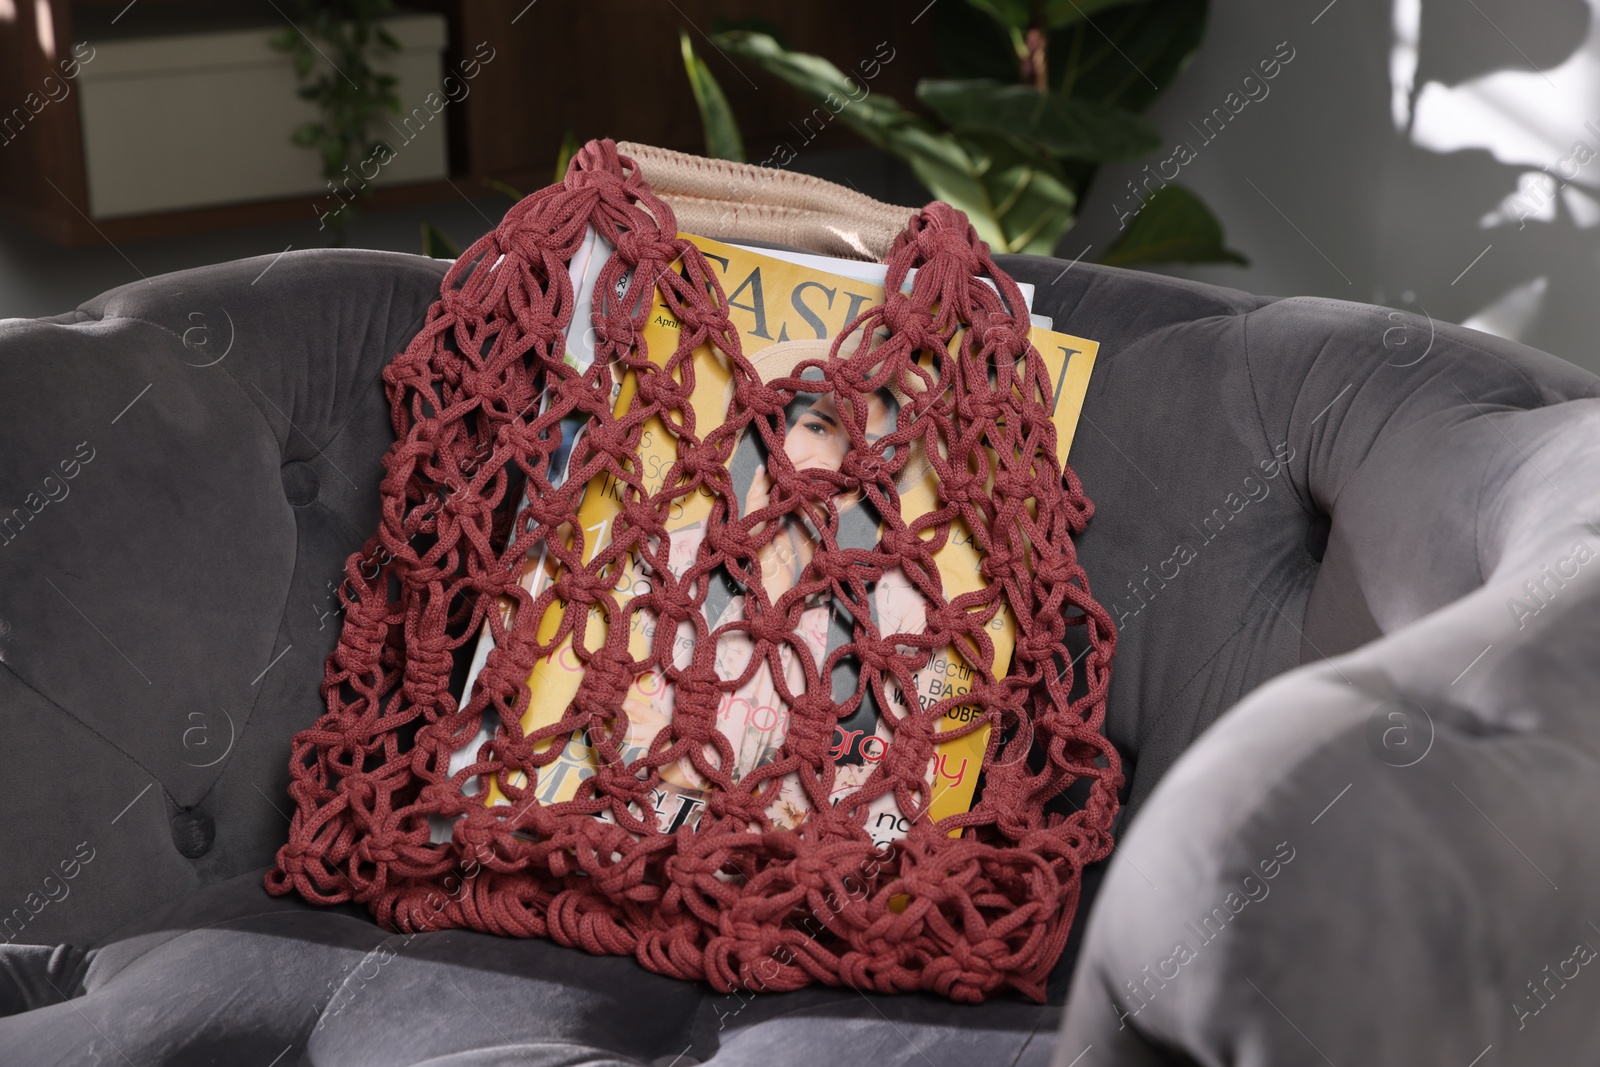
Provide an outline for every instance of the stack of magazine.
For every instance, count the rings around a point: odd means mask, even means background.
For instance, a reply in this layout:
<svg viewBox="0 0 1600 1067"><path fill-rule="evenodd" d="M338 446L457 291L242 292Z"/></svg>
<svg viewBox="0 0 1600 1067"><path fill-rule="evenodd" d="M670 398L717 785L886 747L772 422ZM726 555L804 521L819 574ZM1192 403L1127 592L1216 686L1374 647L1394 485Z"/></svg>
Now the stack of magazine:
<svg viewBox="0 0 1600 1067"><path fill-rule="evenodd" d="M884 265L767 249L756 250L684 234L702 251L721 283L746 356L764 381L789 376L799 362L826 358L834 338L864 310L883 302ZM734 753L734 782L777 759L788 730L789 710L780 694L805 690L804 669L791 645L780 647L781 686L768 660L749 671L754 646L740 630L725 630L717 639L715 670L724 682L750 677L722 691L715 721ZM1034 315L1031 339L1052 376L1058 458L1066 460L1098 347L1096 342L1052 332L1050 320ZM888 679L883 691L902 708L958 699L970 689L975 667L1001 677L1009 668L1016 627L1004 608L990 623L994 662L973 665L956 646L935 654L916 676L916 693L904 694ZM839 467L849 443L833 396L798 393L786 410L785 450L796 468ZM892 733L869 691L855 711L836 725L830 753L835 762L833 802L860 789L883 756ZM926 815L934 821L970 810L988 740L987 726L937 744L926 774L932 799ZM584 668L569 639L535 664L526 683L531 692L521 729L530 732L560 722L577 692ZM576 299L564 360L581 375L595 357L592 312L596 277L613 248L591 230L569 268ZM625 697L624 762L640 757L673 716L673 690L660 667L636 676ZM652 796L658 827L665 833L696 826L712 787L686 759L663 768ZM790 517L760 555L760 575L771 603L796 583L816 543L805 522ZM876 582L870 596L876 630L885 635L922 633L925 603L905 574L893 569ZM545 805L572 799L597 767L596 754L582 730L565 739L562 754L539 771L535 796ZM853 621L824 594L805 603L794 639L817 665L853 637ZM726 416L733 393L726 358L707 345L696 351L692 408L702 435ZM606 547L623 496L609 474L600 474L584 489L574 525L583 529L586 564ZM711 499L696 493L678 500L667 523L670 568L679 576L694 563L711 511ZM982 588L981 556L971 533L958 522L935 559L946 600ZM765 505L770 487L761 435L750 432L734 447L728 467L742 516ZM619 568L612 595L630 625L629 653L645 661L654 639L654 616L647 610L627 612L628 601L650 588L649 567L635 555ZM635 471L654 494L676 459L676 438L655 418L644 425ZM844 548L874 548L881 520L863 499L839 499L838 544ZM899 488L902 517L907 523L938 508L935 479L927 464L907 463ZM731 576L709 581L703 610L711 633L740 618L746 593ZM662 364L677 348L680 327L657 293L643 336L651 360ZM798 827L811 804L792 774L773 791L766 813L776 827ZM910 828L891 791L871 802L865 830L880 844L905 836ZM887 389L864 399L868 439L893 431L901 399ZM535 599L556 579L556 562L537 547L523 566L520 582ZM471 765L500 724L491 708L477 737L452 755L451 775ZM559 485L587 418L566 419L550 479ZM460 698L464 705L495 642L485 619ZM832 673L833 699L844 704L857 692L857 677L847 658ZM617 384L612 404L620 419L636 401L637 381L629 373ZM491 805L508 803L492 779L468 782L465 791ZM955 731L971 720L974 708L953 705L940 727ZM542 618L537 641L548 644L560 627L558 607ZM686 623L672 648L685 666L694 644ZM586 624L588 635L605 634L606 618L596 609ZM498 607L507 630L517 606L504 597ZM449 839L449 821L435 820L434 840ZM1020 286L1031 313L1033 288ZM511 782L526 788L520 771Z"/></svg>

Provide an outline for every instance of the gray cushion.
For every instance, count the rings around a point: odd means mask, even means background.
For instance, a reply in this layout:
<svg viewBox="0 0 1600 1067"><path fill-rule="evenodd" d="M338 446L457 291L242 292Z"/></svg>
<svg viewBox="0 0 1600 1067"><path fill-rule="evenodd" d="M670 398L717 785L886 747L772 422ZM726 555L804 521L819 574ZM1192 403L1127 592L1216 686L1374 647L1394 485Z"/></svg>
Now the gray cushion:
<svg viewBox="0 0 1600 1067"><path fill-rule="evenodd" d="M1290 1048L1262 1007L1228 1000L1231 1024L1208 1013L1241 985L1222 954L1192 995L1159 998L1120 1032L1105 993L1128 962L1159 960L1133 932L1205 901L1257 855L1284 781L1325 803L1323 780L1300 769L1323 759L1351 782L1335 753L1392 773L1364 744L1365 713L1333 707L1394 687L1404 638L1454 611L1505 559L1540 559L1578 518L1584 480L1556 492L1514 462L1518 449L1561 472L1595 441L1592 401L1596 379L1534 351L1443 326L1420 362L1428 326L1409 322L1411 349L1380 309L1324 301L1276 300L1115 269L1012 256L1006 266L1040 287L1039 311L1103 346L1072 458L1099 510L1080 546L1096 592L1122 623L1107 729L1126 759L1128 836L1091 922L1064 1041L1054 1038L1061 1009L1002 999L976 1008L826 989L749 1000L649 975L631 961L462 932L396 938L358 911L266 897L259 879L286 830L287 739L317 716L322 665L339 625L332 593L345 556L375 527L380 458L392 436L378 372L419 327L443 271L434 261L377 252L309 251L205 268L126 286L54 320L0 323L0 522L21 506L0 541L0 713L13 755L3 789L0 941L0 1061L71 1064L113 1049L137 1063L501 1063L1043 1063L1053 1054L1188 1045L1207 1057L1257 1034L1260 1049ZM1354 787L1333 813L1358 816L1335 848L1302 851L1273 885L1285 924L1329 903L1321 863L1344 872L1346 909L1394 908L1408 930L1434 898L1398 899L1353 861L1412 842L1384 814L1402 803L1421 834L1437 795L1383 795L1375 785L1361 807ZM1299 665L1353 650L1362 697L1319 664L1257 693L1157 787L1182 752L1241 697ZM1338 1019L1338 988L1307 974L1302 990L1267 990ZM1492 653L1478 668L1513 705L1529 672L1507 676ZM1477 803L1515 802L1512 778L1476 777ZM1264 927L1252 950L1287 967L1289 934ZM1444 631L1432 659L1471 658L1465 629ZM1539 620L1593 604L1576 582ZM1402 939L1416 973L1453 965ZM1455 820L1456 847L1490 847L1469 822ZM1076 934L1051 989L1059 1005L1077 949ZM1357 944L1346 927L1329 927L1316 946ZM1238 732L1265 700L1272 730ZM1328 702L1280 699L1283 686L1306 686ZM1550 840L1563 840L1574 815L1551 813ZM1460 856L1441 846L1427 873ZM93 459L70 465L81 441Z"/></svg>

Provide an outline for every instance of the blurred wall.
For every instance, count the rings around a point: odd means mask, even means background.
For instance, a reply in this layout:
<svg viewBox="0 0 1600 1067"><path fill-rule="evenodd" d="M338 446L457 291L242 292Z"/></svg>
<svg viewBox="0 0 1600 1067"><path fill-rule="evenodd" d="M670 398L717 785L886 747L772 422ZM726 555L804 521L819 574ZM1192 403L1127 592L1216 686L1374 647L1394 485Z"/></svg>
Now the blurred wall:
<svg viewBox="0 0 1600 1067"><path fill-rule="evenodd" d="M1250 267L1171 267L1167 272L1262 293L1319 295L1384 304L1514 338L1600 371L1600 0L1294 0L1284 3L1214 0L1207 39L1194 62L1150 114L1169 143L1186 142L1195 152L1176 179L1198 192L1222 219L1230 246L1250 257ZM1118 216L1132 203L1127 181L1146 176L1141 167L1109 166L1101 174L1060 254L1070 258L1091 245L1093 259L1118 235ZM1286 43L1294 55L1268 82L1258 68ZM1203 122L1222 107L1228 122Z"/></svg>

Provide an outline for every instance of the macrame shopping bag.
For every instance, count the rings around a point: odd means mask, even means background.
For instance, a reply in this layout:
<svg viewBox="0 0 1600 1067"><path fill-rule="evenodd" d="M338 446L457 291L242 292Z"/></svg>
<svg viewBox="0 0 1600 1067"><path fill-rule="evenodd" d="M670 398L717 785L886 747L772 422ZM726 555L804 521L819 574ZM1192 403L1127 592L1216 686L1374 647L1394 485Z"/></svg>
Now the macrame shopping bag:
<svg viewBox="0 0 1600 1067"><path fill-rule="evenodd" d="M320 903L359 901L400 932L462 927L634 956L650 970L730 989L791 990L817 981L883 992L925 990L972 1002L1008 986L1038 1000L1074 918L1083 867L1108 855L1122 771L1102 728L1115 629L1090 592L1072 542L1093 513L1076 476L1057 462L1050 376L1031 343L1023 295L957 210L936 202L914 216L889 251L884 305L866 310L827 352L765 381L743 354L722 288L699 248L678 234L673 212L609 140L580 151L563 182L523 199L449 269L423 329L383 372L397 440L384 458L380 531L346 562L343 629L325 670L326 714L293 739L289 789L296 811L266 888ZM728 740L716 728L717 703L737 684L713 668L718 643L737 639L781 677L790 723L776 760L735 781ZM784 410L801 393L830 396L850 439L839 469L796 469L783 452ZM934 821L928 770L936 742L987 727L980 793L969 811ZM834 804L833 730L869 698L882 710L890 738L872 774ZM591 230L614 248L594 287L595 360L581 373L562 360L576 297L567 267ZM552 725L524 733L531 667L565 643L583 667L576 696ZM673 688L672 716L645 751L622 752L628 686L653 669ZM668 768L688 766L714 787L699 823L666 833L648 799ZM762 548L791 523L804 523L816 545L792 592L770 598L759 576ZM971 689L957 700L893 703L935 652L954 647L973 665ZM932 557L959 524L978 543L984 587L946 600ZM689 399L701 346L714 347L732 373L727 416L719 425L697 425ZM745 436L758 435L770 455L767 503L742 515L727 463ZM599 759L571 800L539 803L537 777L580 734ZM667 514L689 493L710 499L711 515L688 569L668 566ZM605 472L623 497L609 540L596 552L574 520L585 485ZM883 632L868 601L889 574L910 584L924 601L917 632ZM820 661L795 634L804 606L821 602L847 620L848 639ZM655 492L637 474L641 427L654 418L672 429L676 461ZM937 508L906 522L896 481L911 462L927 464L938 477ZM877 544L864 548L840 544L840 495L867 501L883 520ZM486 619L495 644L462 704L451 692L451 670ZM640 333L658 298L682 325L675 352L648 352ZM863 825L890 797L910 827L903 838L876 847ZM1017 627L1009 671L995 678L988 624L1003 610ZM888 388L900 401L893 432L868 435L864 398ZM767 812L779 790L799 791L810 809L795 829L778 827ZM536 598L518 583L524 560L541 551L560 569ZM707 597L722 582L742 589L743 611L708 622ZM614 576L631 557L649 574L648 588L619 605ZM563 420L585 420L562 479L551 478ZM625 636L640 611L654 620L648 656L631 656ZM849 660L857 685L837 700L832 674ZM1081 625L1088 646L1075 662L1064 639ZM972 710L964 727L942 719L955 703ZM630 404L612 403L622 378L636 385ZM508 626L496 603L516 603ZM485 782L506 802L485 803Z"/></svg>

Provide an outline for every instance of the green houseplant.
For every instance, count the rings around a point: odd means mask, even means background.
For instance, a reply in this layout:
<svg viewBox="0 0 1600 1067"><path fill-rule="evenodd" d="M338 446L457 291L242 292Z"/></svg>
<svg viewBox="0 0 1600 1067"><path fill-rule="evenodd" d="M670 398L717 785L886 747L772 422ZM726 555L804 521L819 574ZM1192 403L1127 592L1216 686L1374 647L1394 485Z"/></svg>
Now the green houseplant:
<svg viewBox="0 0 1600 1067"><path fill-rule="evenodd" d="M945 76L920 80L916 97L932 118L868 90L824 57L791 51L771 33L731 28L714 36L718 48L798 88L866 141L906 161L931 194L967 212L981 236L998 251L1052 254L1076 220L1076 210L1101 164L1149 155L1160 144L1158 133L1139 116L1186 66L1201 42L1208 0L967 0L937 4L932 11L937 54ZM1153 195L1101 261L1122 264L1163 261L1245 261L1224 245L1221 225L1198 198L1180 185L1168 184Z"/></svg>
<svg viewBox="0 0 1600 1067"><path fill-rule="evenodd" d="M300 125L293 133L294 144L319 152L323 175L331 190L342 183L352 201L368 192L367 183L358 181L352 189L347 180L351 166L389 148L371 133L384 112L398 114L400 107L396 77L376 68L381 56L401 50L399 42L380 22L393 11L392 0L297 0L284 15L290 23L272 36L272 47L292 56L299 84L298 95L316 106L319 116ZM332 226L335 243L342 243L350 212L342 199L338 209L324 216Z"/></svg>
<svg viewBox="0 0 1600 1067"><path fill-rule="evenodd" d="M770 27L728 29L713 36L717 47L776 76L817 101L817 114L839 121L876 146L906 161L930 193L966 211L981 235L997 251L1052 254L1075 223L1079 206L1102 163L1146 156L1161 144L1157 132L1139 116L1190 61L1204 32L1208 0L969 0L936 5L933 37L945 77L922 79L916 93L932 119L871 91L823 57L789 50ZM1150 196L1099 261L1116 265L1162 262L1247 262L1225 246L1221 225L1198 197L1179 184L1170 182ZM702 123L707 156L746 162L745 148L729 102L685 30L679 29L680 52ZM440 230L425 223L422 248L427 255L453 257L459 250ZM559 182L574 142L570 132L554 174Z"/></svg>

